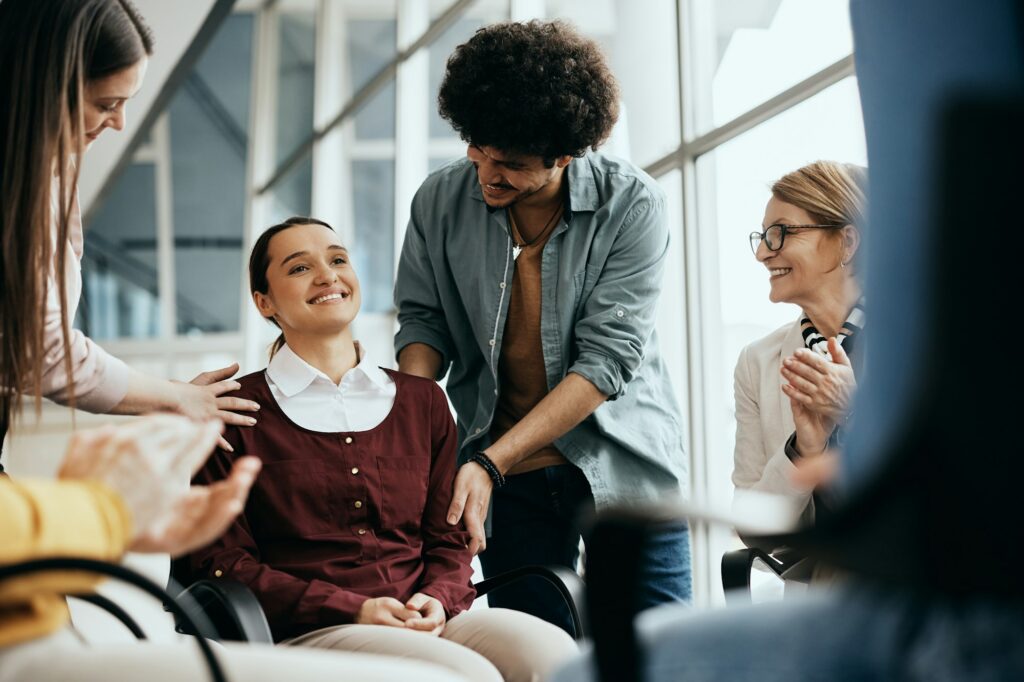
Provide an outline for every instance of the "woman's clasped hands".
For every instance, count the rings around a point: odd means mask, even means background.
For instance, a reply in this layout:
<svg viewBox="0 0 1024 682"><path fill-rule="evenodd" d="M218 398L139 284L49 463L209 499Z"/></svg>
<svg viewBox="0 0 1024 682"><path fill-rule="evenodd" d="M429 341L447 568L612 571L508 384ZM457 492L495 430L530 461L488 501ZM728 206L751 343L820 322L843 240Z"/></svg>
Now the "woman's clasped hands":
<svg viewBox="0 0 1024 682"><path fill-rule="evenodd" d="M831 360L803 347L782 362L781 373L785 381L780 388L789 398L796 430L796 450L803 456L819 454L824 451L834 428L846 418L857 385L848 355L834 337L827 340Z"/></svg>
<svg viewBox="0 0 1024 682"><path fill-rule="evenodd" d="M436 636L441 634L446 623L446 615L443 606L439 600L423 593L417 592L404 604L396 599L389 597L372 598L364 601L354 620L359 624L396 626L421 631Z"/></svg>

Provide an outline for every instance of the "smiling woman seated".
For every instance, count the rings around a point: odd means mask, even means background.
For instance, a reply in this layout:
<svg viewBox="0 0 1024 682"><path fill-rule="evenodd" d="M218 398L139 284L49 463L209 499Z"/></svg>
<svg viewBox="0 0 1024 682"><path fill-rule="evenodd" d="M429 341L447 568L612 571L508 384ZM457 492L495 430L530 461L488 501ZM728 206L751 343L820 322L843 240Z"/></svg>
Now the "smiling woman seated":
<svg viewBox="0 0 1024 682"><path fill-rule="evenodd" d="M743 348L735 368L736 437L733 482L737 489L750 489L792 496L804 503L804 521L810 523L828 511L828 499L793 485L798 460L820 457L827 448L841 445L843 430L849 428L849 405L856 385L854 368L859 365L864 351L853 352L864 324L864 304L858 274L858 253L866 208L866 168L850 164L819 160L786 175L773 183L761 230L749 234L755 257L768 270L771 302L795 304L802 309L799 318Z"/></svg>
<svg viewBox="0 0 1024 682"><path fill-rule="evenodd" d="M445 395L436 382L376 367L353 338L351 325L360 307L360 286L347 251L329 225L311 218L292 218L267 230L257 241L249 261L252 297L261 314L281 329L267 369L241 378L237 395L263 406L253 428L231 428L224 434L234 451L218 451L196 478L197 482L219 480L227 474L234 460L247 454L261 458L264 469L242 514L222 538L189 558L193 578L213 577L237 580L252 589L265 611L275 639L281 644L398 655L442 664L476 681L540 679L575 652L576 645L563 630L524 613L501 609L466 611L474 600L467 532L462 524L450 525L446 519L456 467L456 430Z"/></svg>

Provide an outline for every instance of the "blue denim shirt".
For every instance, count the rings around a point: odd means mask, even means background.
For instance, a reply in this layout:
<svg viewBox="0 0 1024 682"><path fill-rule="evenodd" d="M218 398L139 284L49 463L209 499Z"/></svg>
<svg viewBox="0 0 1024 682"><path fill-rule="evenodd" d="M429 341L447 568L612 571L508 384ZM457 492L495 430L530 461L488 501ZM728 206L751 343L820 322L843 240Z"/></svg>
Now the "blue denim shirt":
<svg viewBox="0 0 1024 682"><path fill-rule="evenodd" d="M586 474L598 506L612 502L649 501L685 489L687 478L679 410L658 346L654 324L668 242L664 192L651 178L628 163L593 152L568 164L568 204L542 255L541 342L549 391L571 371L585 378L610 399L554 445ZM449 371L447 390L458 416L460 460L490 444L489 433L498 393L498 361L506 322L514 262L506 210L490 211L483 199L474 166L464 158L431 173L414 197L396 282L395 296L400 328L395 340L396 353L412 342L428 344L443 356L438 380Z"/></svg>

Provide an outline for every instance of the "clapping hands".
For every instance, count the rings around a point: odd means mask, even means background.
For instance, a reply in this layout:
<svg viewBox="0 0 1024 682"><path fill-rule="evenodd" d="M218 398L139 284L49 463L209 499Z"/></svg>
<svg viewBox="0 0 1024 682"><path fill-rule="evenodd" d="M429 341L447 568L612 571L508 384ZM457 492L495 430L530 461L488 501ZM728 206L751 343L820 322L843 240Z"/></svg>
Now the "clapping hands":
<svg viewBox="0 0 1024 682"><path fill-rule="evenodd" d="M852 364L841 346L834 337L827 340L831 360L807 349L800 349L782 362L781 373L785 381L781 387L783 392L789 398L797 434L796 445L801 456L809 456L822 453L835 426L847 415L856 387Z"/></svg>
<svg viewBox="0 0 1024 682"><path fill-rule="evenodd" d="M241 511L261 464L256 458L244 457L236 461L228 478L212 485L188 487L189 480L212 452L222 427L219 421L194 422L180 416L154 415L133 420L127 424L106 426L77 433L71 440L59 473L61 479L91 479L100 481L118 493L132 515L133 534L129 549L144 552L167 552L173 556L187 553L216 539Z"/></svg>

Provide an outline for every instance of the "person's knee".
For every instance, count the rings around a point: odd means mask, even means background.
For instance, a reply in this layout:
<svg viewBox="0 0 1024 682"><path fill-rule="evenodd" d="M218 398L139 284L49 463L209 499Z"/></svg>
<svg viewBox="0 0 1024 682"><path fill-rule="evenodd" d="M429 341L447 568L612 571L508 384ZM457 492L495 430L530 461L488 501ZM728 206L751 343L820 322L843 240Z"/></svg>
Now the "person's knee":
<svg viewBox="0 0 1024 682"><path fill-rule="evenodd" d="M559 627L532 617L529 626L530 635L522 644L521 651L527 652L526 657L531 660L534 668L537 672L546 676L563 665L578 654L579 648L576 642L566 631Z"/></svg>
<svg viewBox="0 0 1024 682"><path fill-rule="evenodd" d="M565 664L578 653L578 647L575 641L562 629L538 618L518 611L502 609L491 609L489 616L495 623L498 632L488 632L489 637L500 637L501 646L510 658L510 665L520 671L520 675L515 675L519 679L543 679Z"/></svg>
<svg viewBox="0 0 1024 682"><path fill-rule="evenodd" d="M446 669L454 675L476 682L504 682L500 673L488 659L475 651L451 641L398 627L379 625L343 625L322 629L287 642L289 646L331 650L338 652L355 652L380 656L399 657L411 665L412 661Z"/></svg>

